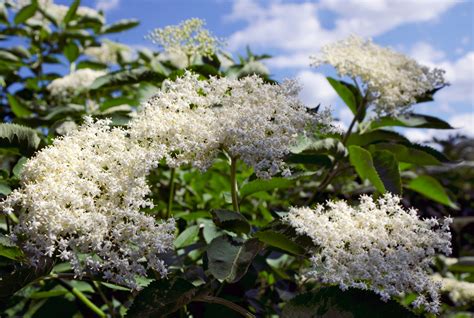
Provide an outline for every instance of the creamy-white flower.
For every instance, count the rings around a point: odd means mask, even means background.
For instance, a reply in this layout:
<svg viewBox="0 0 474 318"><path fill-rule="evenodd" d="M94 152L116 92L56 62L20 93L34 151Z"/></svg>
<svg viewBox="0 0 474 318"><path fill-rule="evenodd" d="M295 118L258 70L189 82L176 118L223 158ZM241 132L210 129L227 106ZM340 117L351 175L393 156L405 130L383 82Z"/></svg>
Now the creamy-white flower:
<svg viewBox="0 0 474 318"><path fill-rule="evenodd" d="M419 64L414 60L402 54L387 48L381 47L368 40L356 36L352 36L344 40L333 43L323 47L320 55L311 57L313 66L319 66L323 64L329 64L333 66L341 77L349 77L361 81L368 94L368 101L375 105L375 111L379 114L396 115L407 111L416 102L416 98L428 92L445 85L444 71L436 68L431 70L427 67Z"/></svg>
<svg viewBox="0 0 474 318"><path fill-rule="evenodd" d="M437 312L439 308L439 292L440 284L432 280L429 275L429 269L433 256L438 252L449 254L451 250L451 236L449 230L450 218L441 222L435 219L420 220L415 209L405 210L401 204L399 197L386 194L377 200L362 195L360 205L356 207L349 206L345 201L329 202L325 205L317 205L314 209L306 208L292 208L285 220L300 233L310 237L319 249L311 258L313 270L309 275L325 283L338 284L342 290L352 287L371 290L378 294L385 300L393 296L399 296L405 293L414 292L419 295L413 306L424 306L427 311Z"/></svg>
<svg viewBox="0 0 474 318"><path fill-rule="evenodd" d="M80 69L60 78L58 78L52 81L47 87L51 94L55 96L66 98L70 96L74 96L89 90L89 88L96 79L106 74L106 72L104 71L88 69Z"/></svg>
<svg viewBox="0 0 474 318"><path fill-rule="evenodd" d="M106 39L102 41L101 46L89 47L84 50L84 54L91 57L95 60L104 64L117 64L119 60L125 61L129 61L131 59L132 55L131 49L127 46L123 44L115 42Z"/></svg>
<svg viewBox="0 0 474 318"><path fill-rule="evenodd" d="M21 180L21 187L10 194L0 205L8 213L18 208L21 212L19 217L20 223L13 229L16 239L30 257L33 264L45 256L54 256L71 263L77 276L81 277L86 274L101 274L114 282L136 288L135 279L137 275L146 275L146 268L151 268L166 276L166 268L159 255L172 248L175 228L173 219L156 224L155 219L140 212L141 207L148 207L153 205L146 197L150 191L146 181L149 170L158 164L145 149L130 141L125 130L117 128L109 128L109 122L103 120L95 122L88 118L86 124L62 138L55 140L54 144L42 150L25 164Z"/></svg>

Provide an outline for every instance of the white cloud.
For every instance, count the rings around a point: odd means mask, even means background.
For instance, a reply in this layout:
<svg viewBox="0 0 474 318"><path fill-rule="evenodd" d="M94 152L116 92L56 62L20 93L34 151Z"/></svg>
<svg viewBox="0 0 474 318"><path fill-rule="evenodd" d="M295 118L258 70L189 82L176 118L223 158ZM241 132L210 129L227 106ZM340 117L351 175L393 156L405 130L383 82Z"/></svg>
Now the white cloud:
<svg viewBox="0 0 474 318"><path fill-rule="evenodd" d="M336 93L332 87L331 87L326 78L324 74L308 71L300 71L296 76L302 86L302 89L300 93L300 97L303 102L310 107L316 107L320 102L323 107L333 105L338 98Z"/></svg>
<svg viewBox="0 0 474 318"><path fill-rule="evenodd" d="M420 0L416 1L396 0L323 0L319 3L310 2L296 3L283 3L278 1L264 2L268 5L252 0L236 0L234 4L232 13L226 18L231 21L245 21L247 26L231 35L228 41L230 49L235 50L248 44L257 47L273 48L283 50L284 54L275 58L274 67L295 67L306 66L306 60L300 57L316 53L321 46L355 33L365 37L372 37L377 36L404 24L434 20L451 7L456 4L456 1L438 0ZM318 16L326 11L330 11L336 15L334 28L324 28Z"/></svg>
<svg viewBox="0 0 474 318"><path fill-rule="evenodd" d="M120 0L96 0L96 6L95 4L96 9L105 11L109 11L118 8L120 4Z"/></svg>

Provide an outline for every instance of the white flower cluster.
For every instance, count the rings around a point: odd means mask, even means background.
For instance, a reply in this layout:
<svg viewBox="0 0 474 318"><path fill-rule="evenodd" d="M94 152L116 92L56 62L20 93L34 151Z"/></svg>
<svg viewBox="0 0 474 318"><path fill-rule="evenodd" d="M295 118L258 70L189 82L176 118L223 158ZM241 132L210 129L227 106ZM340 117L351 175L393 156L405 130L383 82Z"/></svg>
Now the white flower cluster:
<svg viewBox="0 0 474 318"><path fill-rule="evenodd" d="M153 217L140 213L140 208L153 205L146 197L150 191L146 181L147 173L158 163L149 156L149 152L129 140L125 129L109 128L109 122L104 120L93 122L88 118L86 123L78 130L62 138L56 139L53 145L42 150L25 164L21 179L22 187L11 194L0 205L6 212L11 212L15 209L21 209L20 222L14 229L15 238L30 257L33 263L45 256L54 256L71 263L77 276L102 273L104 278L134 288L136 275L145 275L148 267L166 276L166 268L159 254L172 249L175 228L173 219L157 224ZM148 265L144 266L145 259Z"/></svg>
<svg viewBox="0 0 474 318"><path fill-rule="evenodd" d="M65 98L69 96L74 96L89 90L89 88L96 79L106 74L106 72L104 71L88 69L79 69L61 78L58 78L52 81L46 88L50 91L52 95Z"/></svg>
<svg viewBox="0 0 474 318"><path fill-rule="evenodd" d="M469 305L474 304L474 283L465 281L460 281L454 278L443 277L438 274L433 275L433 280L441 282L442 285L441 290L447 293L451 299L456 305L461 306Z"/></svg>
<svg viewBox="0 0 474 318"><path fill-rule="evenodd" d="M132 55L131 49L127 46L119 43L108 40L103 40L100 46L94 47L89 47L84 50L84 54L91 57L97 61L104 64L117 64L120 59L123 61L128 61L131 59Z"/></svg>
<svg viewBox="0 0 474 318"><path fill-rule="evenodd" d="M166 52L173 53L179 52L190 58L198 56L210 56L215 53L218 47L222 45L222 41L212 35L208 30L204 28L205 21L197 18L193 18L184 21L176 26L167 26L164 28L159 28L154 30L147 36L152 42L161 46Z"/></svg>
<svg viewBox="0 0 474 318"><path fill-rule="evenodd" d="M166 83L161 91L142 106L137 115L130 125L130 133L133 139L150 143L144 147L152 148L157 147L159 152L166 146L168 155L167 162L173 166L190 164L203 170L209 167L219 151L223 150L234 158L243 160L246 164L253 167L258 177L267 178L281 171L289 173L282 160L296 140L296 135L304 133L304 128L329 124L328 113L315 115L310 113L297 97L299 87L293 82L289 81L280 85L267 84L256 75L240 79L212 78L208 81L200 81L198 76L187 72L182 78Z"/></svg>
<svg viewBox="0 0 474 318"><path fill-rule="evenodd" d="M298 233L308 235L321 250L311 258L313 270L309 275L326 283L337 284L344 290L350 287L370 290L380 295L384 301L393 296L399 296L407 292L414 292L419 295L413 304L416 307L425 306L426 311L437 312L439 308L439 283L433 281L428 274L432 259L436 252L451 253L449 225L452 219L446 218L443 223L435 219L420 220L415 209L405 210L401 204L399 197L386 194L376 201L368 196L362 196L359 207L351 207L344 201L329 202L325 205L319 205L314 208L292 208L285 219Z"/></svg>
<svg viewBox="0 0 474 318"><path fill-rule="evenodd" d="M360 79L366 88L368 95L368 100L375 105L375 111L379 114L397 115L407 111L416 102L416 98L436 88L445 85L444 71L440 69L430 69L419 64L414 60L402 54L387 48L381 47L368 40L356 36L352 36L347 39L330 44L322 48L320 55L311 57L313 66L319 66L323 64L329 64L333 66L341 77L346 76L356 79Z"/></svg>

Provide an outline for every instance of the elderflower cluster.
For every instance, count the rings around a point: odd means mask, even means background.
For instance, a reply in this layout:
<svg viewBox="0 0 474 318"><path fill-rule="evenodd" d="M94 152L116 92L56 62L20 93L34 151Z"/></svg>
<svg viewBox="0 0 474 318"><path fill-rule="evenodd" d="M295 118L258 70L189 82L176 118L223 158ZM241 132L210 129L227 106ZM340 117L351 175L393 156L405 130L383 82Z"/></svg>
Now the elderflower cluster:
<svg viewBox="0 0 474 318"><path fill-rule="evenodd" d="M434 281L439 281L442 285L441 290L449 295L450 299L458 306L463 306L467 305L474 304L474 283L465 281L460 281L454 278L443 277L436 273L433 277Z"/></svg>
<svg viewBox="0 0 474 318"><path fill-rule="evenodd" d="M47 87L51 94L58 97L63 97L74 96L89 90L89 88L96 79L106 74L106 72L97 70L87 69L79 69L61 78L56 79L51 82Z"/></svg>
<svg viewBox="0 0 474 318"><path fill-rule="evenodd" d="M292 208L285 220L299 233L309 236L321 251L310 258L314 269L309 275L326 283L337 284L344 290L350 287L370 290L380 295L383 300L409 292L414 292L419 295L413 304L416 307L424 306L428 312L437 312L439 308L439 292L440 284L432 280L428 273L433 256L438 252L447 254L451 253L449 225L451 221L449 218L441 222L435 219L420 220L415 209L405 210L400 203L400 198L387 193L376 201L368 196L361 196L359 207L352 207L343 201L329 202L325 205L319 205L314 208Z"/></svg>
<svg viewBox="0 0 474 318"><path fill-rule="evenodd" d="M184 21L175 26L167 26L164 28L159 28L152 31L147 37L154 43L159 45L168 53L182 53L190 59L197 56L210 56L214 54L218 47L222 45L222 41L215 37L205 28L205 21L197 18L193 18Z"/></svg>
<svg viewBox="0 0 474 318"><path fill-rule="evenodd" d="M130 48L128 46L115 42L108 40L104 40L100 46L94 47L89 47L84 50L84 54L91 57L97 61L104 64L117 64L119 60L127 61L131 59L132 55Z"/></svg>
<svg viewBox="0 0 474 318"><path fill-rule="evenodd" d="M21 209L20 221L14 230L14 237L35 265L44 256L55 257L71 263L77 276L102 273L104 279L135 288L136 275L145 275L148 268L153 269L166 276L166 267L159 254L172 249L175 228L173 219L157 224L154 218L141 213L140 208L153 206L146 197L150 191L145 178L150 170L157 164L145 149L130 141L125 130L118 128L109 128L110 121L102 120L94 122L89 118L83 126L76 131L56 140L53 145L42 150L25 164L21 181L22 187L11 194L0 205L7 212L12 212L16 209Z"/></svg>
<svg viewBox="0 0 474 318"><path fill-rule="evenodd" d="M381 47L368 40L356 36L352 36L347 39L330 44L322 48L320 55L311 57L313 66L319 66L323 64L330 64L336 69L339 75L361 80L366 89L368 101L374 104L376 113L381 114L397 115L407 111L410 107L417 102L417 97L421 96L428 92L445 85L444 71L440 69L430 69L419 64L414 60L402 54L387 48Z"/></svg>
<svg viewBox="0 0 474 318"><path fill-rule="evenodd" d="M253 167L258 177L267 178L281 171L290 174L283 164L283 157L288 154L291 147L296 141L296 135L304 133L304 128L310 126L315 127L329 122L327 114L312 114L302 105L297 96L299 89L294 82L287 82L281 85L268 84L257 76L251 76L240 79L212 78L207 81L200 81L198 76L188 72L174 82L165 83L163 89L143 105L135 118L130 124L130 133L133 139L147 142L149 148L166 146L169 154L166 162L173 166L190 164L203 170L208 168L219 151L224 150L230 157L243 160L246 164Z"/></svg>

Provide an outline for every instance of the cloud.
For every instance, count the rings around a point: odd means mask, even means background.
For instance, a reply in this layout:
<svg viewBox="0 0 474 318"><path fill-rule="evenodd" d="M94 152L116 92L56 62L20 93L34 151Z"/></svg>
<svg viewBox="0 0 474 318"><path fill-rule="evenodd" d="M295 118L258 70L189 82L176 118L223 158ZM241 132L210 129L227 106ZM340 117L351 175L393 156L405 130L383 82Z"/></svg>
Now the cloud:
<svg viewBox="0 0 474 318"><path fill-rule="evenodd" d="M407 1L403 0L323 0L318 3L311 2L295 3L283 3L278 1L262 2L247 0L238 0L234 2L232 13L225 18L229 21L246 21L246 26L232 34L228 40L230 50L235 50L248 44L254 47L262 47L283 50L282 56L277 56L272 63L274 67L302 67L307 66L307 56L316 53L321 46L355 33L365 37L375 37L404 24L429 21L437 18L456 3L456 1L432 0ZM320 16L328 13L335 14L334 27L326 27L321 21Z"/></svg>
<svg viewBox="0 0 474 318"><path fill-rule="evenodd" d="M310 107L316 107L319 103L323 106L327 106L334 105L338 97L336 93L332 87L331 87L326 78L324 74L308 71L300 71L296 76L297 79L302 86L302 89L300 93L300 97L303 102Z"/></svg>
<svg viewBox="0 0 474 318"><path fill-rule="evenodd" d="M120 4L120 0L96 0L96 4L95 6L97 10L109 11L114 9L118 8Z"/></svg>

